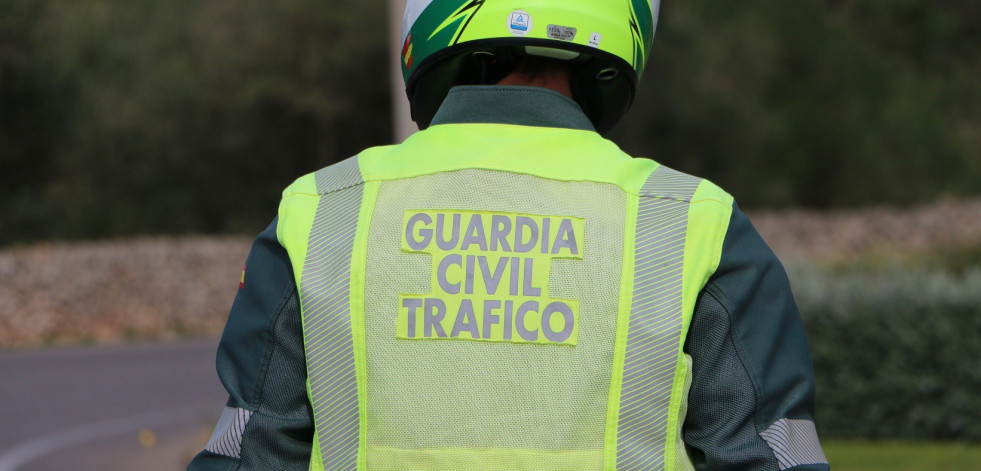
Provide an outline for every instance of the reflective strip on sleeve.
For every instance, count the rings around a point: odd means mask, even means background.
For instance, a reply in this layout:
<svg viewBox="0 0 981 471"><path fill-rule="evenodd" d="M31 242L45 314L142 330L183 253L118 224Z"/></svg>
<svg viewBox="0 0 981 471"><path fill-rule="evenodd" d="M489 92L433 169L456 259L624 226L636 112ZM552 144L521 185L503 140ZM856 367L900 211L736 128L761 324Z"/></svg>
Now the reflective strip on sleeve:
<svg viewBox="0 0 981 471"><path fill-rule="evenodd" d="M781 471L800 465L811 464L827 464L827 460L820 445L815 425L811 420L780 419L774 423L765 431L759 434L770 447L776 456Z"/></svg>
<svg viewBox="0 0 981 471"><path fill-rule="evenodd" d="M210 452L221 455L239 459L241 455L241 445L245 428L251 416L252 411L239 408L225 407L222 413L218 423L205 449Z"/></svg>
<svg viewBox="0 0 981 471"><path fill-rule="evenodd" d="M684 251L690 200L702 180L661 166L656 169L642 188L636 227L634 279L634 289L626 345L617 436L617 470L656 470L664 468L670 400L680 351L683 319L682 302Z"/></svg>
<svg viewBox="0 0 981 471"><path fill-rule="evenodd" d="M309 380L323 469L338 470L356 470L359 444L359 415L358 392L351 325L350 288L350 269L353 247L362 198L362 181L356 157L316 173L316 181L321 197L311 231L300 291L304 322L304 331Z"/></svg>

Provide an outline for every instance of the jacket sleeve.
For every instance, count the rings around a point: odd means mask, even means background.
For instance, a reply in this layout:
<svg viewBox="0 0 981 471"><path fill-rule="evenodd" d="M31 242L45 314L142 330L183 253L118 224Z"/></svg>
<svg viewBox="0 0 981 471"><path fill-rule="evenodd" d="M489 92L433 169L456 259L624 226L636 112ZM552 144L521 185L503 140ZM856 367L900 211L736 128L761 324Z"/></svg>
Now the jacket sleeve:
<svg viewBox="0 0 981 471"><path fill-rule="evenodd" d="M815 381L806 334L783 267L738 207L734 207L718 269L700 295L685 345L685 352L692 357L692 380L683 437L696 470L825 471L829 469L814 427Z"/></svg>
<svg viewBox="0 0 981 471"><path fill-rule="evenodd" d="M306 370L298 295L289 258L276 236L277 221L273 221L269 228L257 237L248 257L243 282L235 299L219 345L217 360L218 375L229 395L226 405L216 428L206 448L194 458L188 467L188 471L237 470L308 470L314 429L312 414L306 392Z"/></svg>

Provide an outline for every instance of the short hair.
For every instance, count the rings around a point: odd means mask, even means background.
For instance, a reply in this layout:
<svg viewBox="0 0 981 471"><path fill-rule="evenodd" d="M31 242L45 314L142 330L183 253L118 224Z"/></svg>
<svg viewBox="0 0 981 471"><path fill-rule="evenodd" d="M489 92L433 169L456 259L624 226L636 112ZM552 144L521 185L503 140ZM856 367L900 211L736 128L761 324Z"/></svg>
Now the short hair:
<svg viewBox="0 0 981 471"><path fill-rule="evenodd" d="M553 71L568 73L572 72L567 62L555 59L535 56L522 56L516 62L511 72L526 76L530 80L535 80L541 77L547 71Z"/></svg>

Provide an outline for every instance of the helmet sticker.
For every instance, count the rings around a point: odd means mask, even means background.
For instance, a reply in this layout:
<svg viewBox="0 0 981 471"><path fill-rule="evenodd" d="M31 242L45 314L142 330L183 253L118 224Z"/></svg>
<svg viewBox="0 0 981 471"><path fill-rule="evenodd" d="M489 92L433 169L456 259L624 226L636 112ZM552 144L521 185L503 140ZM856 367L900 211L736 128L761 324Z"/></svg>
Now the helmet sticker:
<svg viewBox="0 0 981 471"><path fill-rule="evenodd" d="M547 37L551 39L566 41L573 41L577 33L577 29L573 27L554 25L550 24L547 28Z"/></svg>
<svg viewBox="0 0 981 471"><path fill-rule="evenodd" d="M528 12L521 10L516 10L508 17L508 29L514 36L524 36L530 33L533 26L533 20Z"/></svg>
<svg viewBox="0 0 981 471"><path fill-rule="evenodd" d="M588 43L588 45L595 48L599 47L602 40L603 35L594 31L590 36Z"/></svg>

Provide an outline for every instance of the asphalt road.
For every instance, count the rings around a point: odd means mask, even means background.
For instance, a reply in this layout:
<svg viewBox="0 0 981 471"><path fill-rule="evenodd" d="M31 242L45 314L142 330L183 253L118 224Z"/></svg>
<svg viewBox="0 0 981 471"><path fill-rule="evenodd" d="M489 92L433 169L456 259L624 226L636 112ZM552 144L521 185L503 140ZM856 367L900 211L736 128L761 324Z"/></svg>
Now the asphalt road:
<svg viewBox="0 0 981 471"><path fill-rule="evenodd" d="M164 471L184 469L189 458L206 443L212 427L220 414L226 396L215 372L214 361L217 339L211 340L164 344L91 348L53 349L0 353L0 471L48 471L70 469L74 471Z"/></svg>

